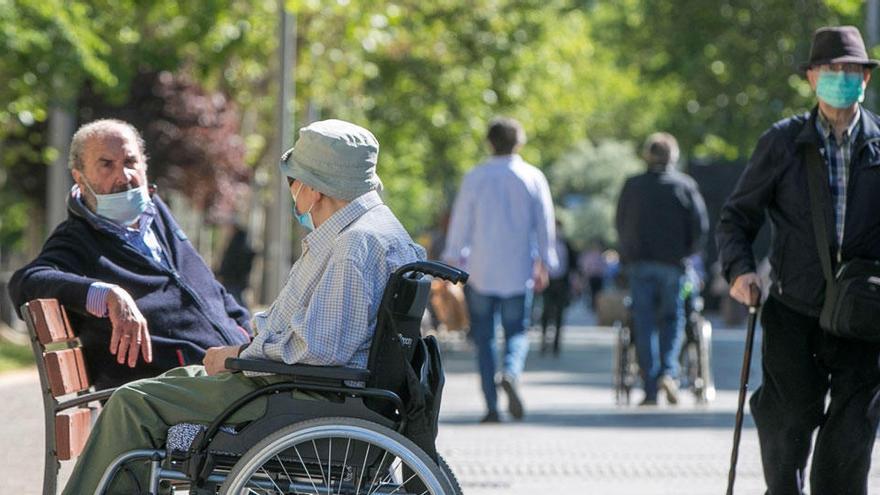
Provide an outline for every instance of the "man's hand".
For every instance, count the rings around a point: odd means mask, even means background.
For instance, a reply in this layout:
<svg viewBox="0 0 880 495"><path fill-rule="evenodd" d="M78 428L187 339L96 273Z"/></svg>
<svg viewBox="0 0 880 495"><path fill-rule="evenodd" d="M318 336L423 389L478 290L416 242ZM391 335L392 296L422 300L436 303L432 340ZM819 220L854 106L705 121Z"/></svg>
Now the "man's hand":
<svg viewBox="0 0 880 495"><path fill-rule="evenodd" d="M536 261L533 270L533 287L535 292L538 293L543 292L549 284L549 273L547 269L541 261Z"/></svg>
<svg viewBox="0 0 880 495"><path fill-rule="evenodd" d="M731 297L743 304L749 306L755 306L759 301L761 293L761 279L755 272L750 272L738 276L731 287L729 292ZM752 286L757 287L756 296L752 294L751 289Z"/></svg>
<svg viewBox="0 0 880 495"><path fill-rule="evenodd" d="M112 329L110 344L110 352L117 356L117 363L122 364L127 361L129 367L134 368L137 363L139 352L143 357L144 361L148 363L152 362L152 353L151 340L146 320L139 310L130 294L120 287L113 287L107 297L107 307Z"/></svg>
<svg viewBox="0 0 880 495"><path fill-rule="evenodd" d="M234 358L239 356L241 346L225 346L221 347L212 347L207 350L203 362L208 375L215 375L228 370L225 365L226 359L231 357Z"/></svg>

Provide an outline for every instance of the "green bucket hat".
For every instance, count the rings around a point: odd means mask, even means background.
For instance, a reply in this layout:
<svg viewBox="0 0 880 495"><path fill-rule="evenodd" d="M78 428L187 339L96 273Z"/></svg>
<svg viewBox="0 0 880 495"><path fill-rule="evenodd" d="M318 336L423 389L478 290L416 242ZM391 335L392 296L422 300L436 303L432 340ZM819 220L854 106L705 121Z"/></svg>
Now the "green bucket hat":
<svg viewBox="0 0 880 495"><path fill-rule="evenodd" d="M376 172L379 144L376 138L370 131L354 124L340 120L331 119L313 123L299 130L299 137L294 146L282 155L280 166L283 175L298 180L322 193L334 198L350 201L368 192L382 190L382 183Z"/></svg>

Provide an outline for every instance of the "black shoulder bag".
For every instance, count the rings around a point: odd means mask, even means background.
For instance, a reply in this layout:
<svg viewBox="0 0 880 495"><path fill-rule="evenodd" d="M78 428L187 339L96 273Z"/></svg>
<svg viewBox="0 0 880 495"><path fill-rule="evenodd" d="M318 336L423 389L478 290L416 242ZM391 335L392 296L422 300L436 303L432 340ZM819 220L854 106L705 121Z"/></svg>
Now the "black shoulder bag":
<svg viewBox="0 0 880 495"><path fill-rule="evenodd" d="M825 280L825 296L820 317L820 326L829 333L842 338L871 342L880 342L880 260L854 259L841 263L835 275L832 270L830 248L827 236L823 198L821 186L827 179L822 159L817 148L809 147L806 151L808 169L807 173L812 221L817 246Z"/></svg>

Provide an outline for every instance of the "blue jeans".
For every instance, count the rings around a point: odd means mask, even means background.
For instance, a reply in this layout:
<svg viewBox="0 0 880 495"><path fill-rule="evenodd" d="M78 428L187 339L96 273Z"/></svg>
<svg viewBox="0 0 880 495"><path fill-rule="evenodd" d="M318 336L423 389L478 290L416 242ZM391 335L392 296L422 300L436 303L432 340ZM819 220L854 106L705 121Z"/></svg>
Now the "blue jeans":
<svg viewBox="0 0 880 495"><path fill-rule="evenodd" d="M684 334L684 313L681 295L684 273L681 268L658 263L643 262L633 264L629 269L629 280L632 303L633 327L638 359L643 378L646 399L655 400L657 396L657 379L664 374L677 379L679 371L679 356Z"/></svg>
<svg viewBox="0 0 880 495"><path fill-rule="evenodd" d="M495 336L496 318L500 314L505 337L502 373L514 379L518 378L524 367L529 345L526 331L529 325L529 312L532 296L531 291L516 296L504 297L482 294L466 286L465 292L470 318L470 336L477 349L477 358L482 388L488 411L497 413L497 395L495 377L497 366L497 348Z"/></svg>

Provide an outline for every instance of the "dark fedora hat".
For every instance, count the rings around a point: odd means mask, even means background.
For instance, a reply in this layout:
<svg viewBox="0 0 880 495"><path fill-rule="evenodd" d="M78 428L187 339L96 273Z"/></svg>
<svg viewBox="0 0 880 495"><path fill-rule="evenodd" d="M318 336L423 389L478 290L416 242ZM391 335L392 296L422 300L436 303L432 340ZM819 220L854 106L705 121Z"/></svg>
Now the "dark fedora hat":
<svg viewBox="0 0 880 495"><path fill-rule="evenodd" d="M813 66L826 64L845 63L855 63L871 68L877 67L880 61L868 58L864 42L858 29L853 26L841 26L837 27L825 27L817 29L814 33L810 53L809 61L802 63L799 68L803 72Z"/></svg>

